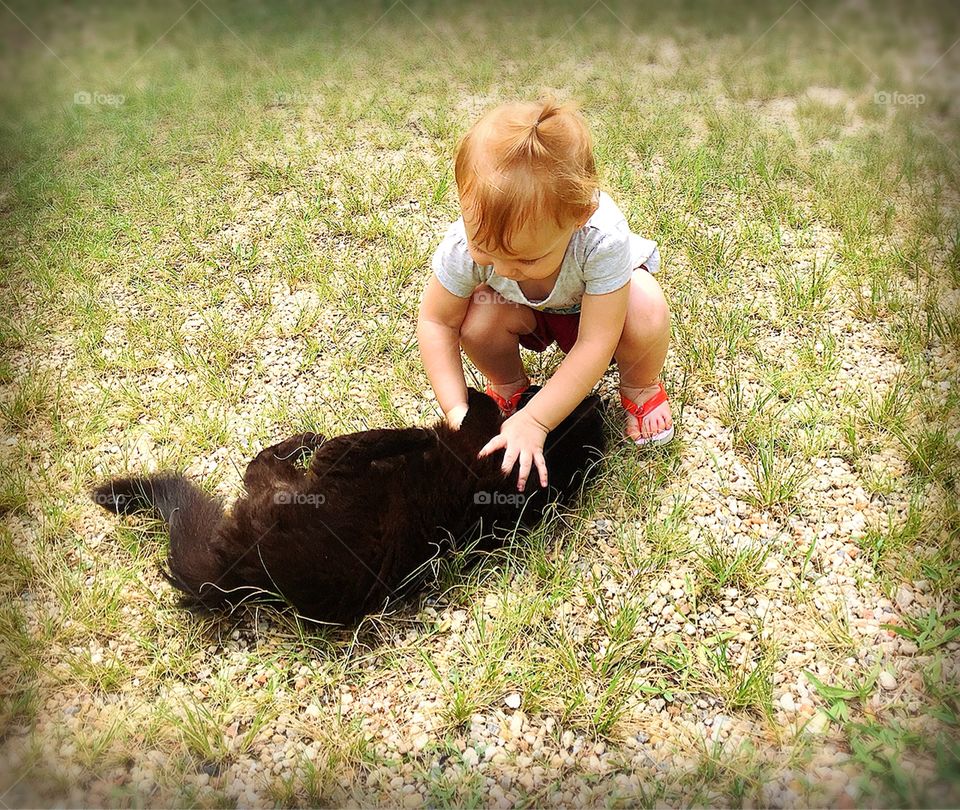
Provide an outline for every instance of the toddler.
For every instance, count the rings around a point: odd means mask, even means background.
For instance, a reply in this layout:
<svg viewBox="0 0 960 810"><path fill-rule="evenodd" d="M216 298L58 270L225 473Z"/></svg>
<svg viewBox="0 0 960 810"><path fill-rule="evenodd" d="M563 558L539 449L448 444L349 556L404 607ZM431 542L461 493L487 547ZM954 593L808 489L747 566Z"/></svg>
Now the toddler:
<svg viewBox="0 0 960 810"><path fill-rule="evenodd" d="M621 400L626 412L626 436L638 444L663 443L674 437L671 410L660 376L669 343L670 315L663 293L653 276L660 264L656 243L631 233L624 217L610 197L599 189L590 134L583 116L571 105L549 99L536 103L506 103L484 114L457 144L455 172L462 216L448 229L432 260L433 272L422 297L417 332L424 367L447 421L457 428L467 409L466 385L460 355L461 347L489 382L486 390L507 416L498 435L481 450L481 457L504 448L503 470L508 473L519 459L519 490L535 466L542 486L548 484L543 448L547 433L565 419L592 389L614 358L619 368ZM542 351L555 341L566 355L554 374L522 410L515 410L521 394L529 385L518 347Z"/></svg>

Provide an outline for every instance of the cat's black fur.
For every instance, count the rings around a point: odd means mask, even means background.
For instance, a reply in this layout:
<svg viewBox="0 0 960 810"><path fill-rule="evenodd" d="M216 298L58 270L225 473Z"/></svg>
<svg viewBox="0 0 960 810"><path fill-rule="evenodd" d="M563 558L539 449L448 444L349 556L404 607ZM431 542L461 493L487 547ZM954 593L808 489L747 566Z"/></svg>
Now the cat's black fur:
<svg viewBox="0 0 960 810"><path fill-rule="evenodd" d="M378 429L326 439L314 433L300 434L260 452L247 468L243 479L246 491L226 514L218 501L177 473L117 479L93 490L94 502L118 514L157 510L170 527L169 581L184 593L186 604L208 608L230 607L262 591L283 595L302 615L319 621L350 622L409 588L407 580L435 555L480 538L480 547L495 547L515 526L530 528L540 521L550 501L569 504L596 467L605 446L599 399L591 395L548 436L544 448L550 487L541 489L535 467L521 499L517 497L517 466L508 477L501 473L502 451L479 460L476 453L499 431L503 418L491 398L471 388L468 411L458 431L441 422L431 428ZM308 468L297 464L312 451Z"/></svg>

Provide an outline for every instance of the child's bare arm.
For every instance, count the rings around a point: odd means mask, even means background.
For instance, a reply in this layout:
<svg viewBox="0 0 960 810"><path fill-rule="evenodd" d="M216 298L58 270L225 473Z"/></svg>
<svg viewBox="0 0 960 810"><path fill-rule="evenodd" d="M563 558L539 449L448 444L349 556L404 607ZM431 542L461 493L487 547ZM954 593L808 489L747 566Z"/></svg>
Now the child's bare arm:
<svg viewBox="0 0 960 810"><path fill-rule="evenodd" d="M435 275L431 275L421 301L417 329L417 337L423 364L440 406L449 422L457 427L467 411L467 393L460 352L459 332L468 308L469 298L460 298L444 288Z"/></svg>
<svg viewBox="0 0 960 810"><path fill-rule="evenodd" d="M629 284L618 290L600 295L583 295L579 331L575 345L543 388L524 409L543 426L551 430L570 414L587 395L606 370L620 340L625 322L629 293Z"/></svg>

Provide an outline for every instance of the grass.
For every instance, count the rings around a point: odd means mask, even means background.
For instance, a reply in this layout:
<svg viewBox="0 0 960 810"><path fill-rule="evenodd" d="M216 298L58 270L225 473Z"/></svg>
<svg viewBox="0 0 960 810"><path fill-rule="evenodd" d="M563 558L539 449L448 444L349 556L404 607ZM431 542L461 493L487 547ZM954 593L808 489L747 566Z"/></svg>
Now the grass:
<svg viewBox="0 0 960 810"><path fill-rule="evenodd" d="M830 260L814 255L811 261L802 261L798 267L788 267L782 264L775 268L778 298L784 315L807 324L821 316L829 307L829 292L831 285Z"/></svg>
<svg viewBox="0 0 960 810"><path fill-rule="evenodd" d="M735 547L712 535L700 539L700 549L696 552L699 559L697 584L700 598L706 600L717 600L728 588L738 591L752 591L758 586L765 563L770 553L770 548L755 543L739 547Z"/></svg>
<svg viewBox="0 0 960 810"><path fill-rule="evenodd" d="M399 803L398 774L433 804L491 804L490 777L517 803L770 804L838 744L848 753L853 792L859 804L955 804L960 509L957 504L960 229L952 10L874 6L869 20L842 7L585 4L469 12L412 0L351 9L280 0L265 4L106 5L82 9L51 1L3 8L4 63L18 68L0 95L0 280L5 292L0 322L0 649L0 762L5 803L247 805L246 787L276 805ZM279 436L306 429L330 435L371 427L429 423L437 414L413 339L417 304L435 243L459 212L451 163L455 141L482 110L501 99L535 97L546 87L580 102L592 127L600 176L634 230L658 240L674 333L664 373L679 431L672 446L642 454L614 442L597 485L576 509L490 556L459 552L428 570L428 594L346 630L303 624L287 612L251 607L215 620L179 612L156 570L166 546L157 523L108 520L84 496L103 475L161 467L183 469L226 498L238 491L243 462ZM771 696L799 674L790 654L816 654L815 710L834 716L823 739L778 714ZM502 756L468 767L463 751L485 751L521 712L527 730L503 742ZM896 668L900 692L883 692L847 660ZM711 712L731 719L729 738L697 738ZM804 787L803 802L836 804L839 785ZM295 754L249 778L251 764L272 761L279 734ZM144 796L128 763L154 770L155 793ZM560 361L551 354L524 358L542 381ZM412 747L414 725L430 740ZM614 373L601 386L614 398Z"/></svg>
<svg viewBox="0 0 960 810"><path fill-rule="evenodd" d="M951 642L960 636L960 626L957 621L960 617L960 611L954 611L946 615L940 613L933 608L925 615L907 617L905 626L890 625L890 630L898 635L908 638L915 643L920 654L925 654Z"/></svg>
<svg viewBox="0 0 960 810"><path fill-rule="evenodd" d="M778 447L778 438L771 430L759 439L755 457L748 471L753 482L755 490L748 495L749 500L760 508L788 510L795 505L803 487L807 474L799 461Z"/></svg>
<svg viewBox="0 0 960 810"><path fill-rule="evenodd" d="M726 639L720 639L710 655L711 662L719 679L718 690L726 705L733 711L746 711L751 712L760 719L772 720L773 677L777 655L775 649L768 643L760 642L756 653L739 664L732 661ZM762 629L757 634L758 638L762 638Z"/></svg>

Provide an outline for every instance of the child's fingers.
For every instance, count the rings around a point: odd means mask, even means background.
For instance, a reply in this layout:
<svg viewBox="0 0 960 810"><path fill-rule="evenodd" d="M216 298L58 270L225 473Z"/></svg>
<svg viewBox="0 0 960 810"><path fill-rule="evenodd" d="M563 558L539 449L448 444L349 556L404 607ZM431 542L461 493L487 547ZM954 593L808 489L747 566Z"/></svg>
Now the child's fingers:
<svg viewBox="0 0 960 810"><path fill-rule="evenodd" d="M540 482L542 487L546 487L548 483L548 476L547 467L543 451L538 449L535 453L534 458L537 468L540 474Z"/></svg>
<svg viewBox="0 0 960 810"><path fill-rule="evenodd" d="M493 438L479 451L478 456L480 458L484 457L506 446L506 438L501 434L499 434Z"/></svg>
<svg viewBox="0 0 960 810"><path fill-rule="evenodd" d="M517 450L508 447L505 453L501 469L505 475L509 475L513 467L517 460L519 453Z"/></svg>
<svg viewBox="0 0 960 810"><path fill-rule="evenodd" d="M517 486L517 490L522 492L525 487L533 461L533 456L527 452L520 453L520 465Z"/></svg>

